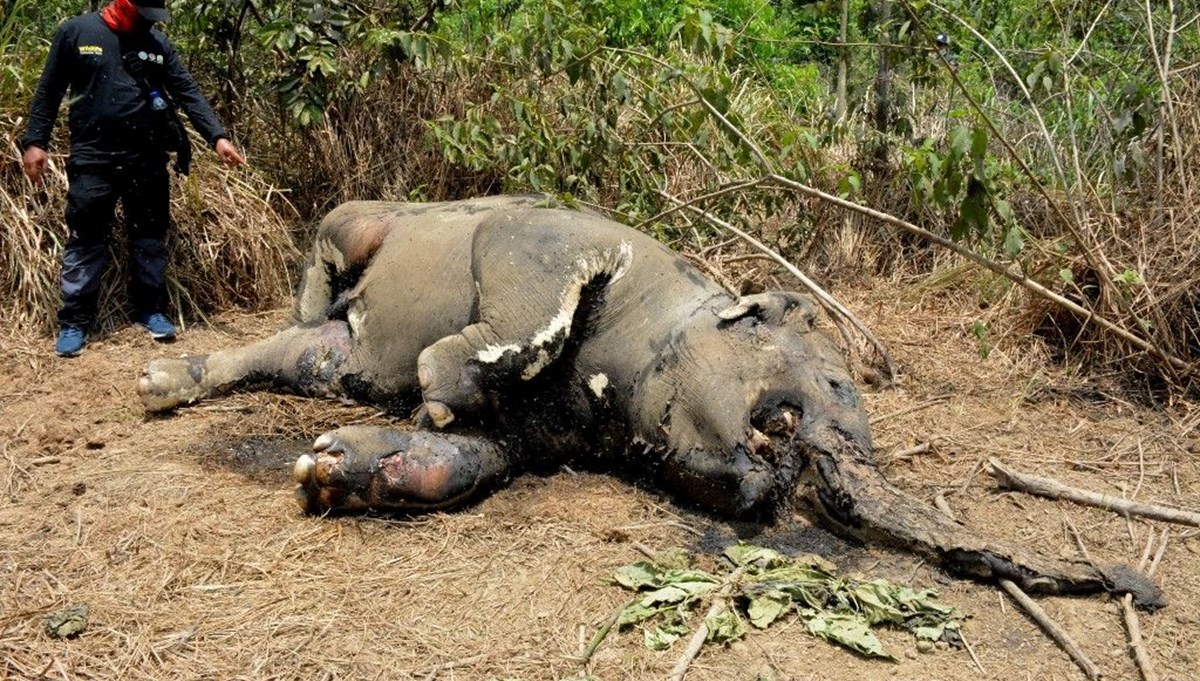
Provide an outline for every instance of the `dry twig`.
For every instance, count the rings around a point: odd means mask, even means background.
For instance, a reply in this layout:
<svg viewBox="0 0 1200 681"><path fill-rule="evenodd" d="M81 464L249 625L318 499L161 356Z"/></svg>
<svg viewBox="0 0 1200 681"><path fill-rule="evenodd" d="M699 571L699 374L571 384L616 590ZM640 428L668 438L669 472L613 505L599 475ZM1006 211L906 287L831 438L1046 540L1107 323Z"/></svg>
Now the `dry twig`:
<svg viewBox="0 0 1200 681"><path fill-rule="evenodd" d="M1001 487L1051 499L1064 499L1078 503L1108 510L1127 516L1134 515L1163 521L1200 527L1200 513L1153 504L1138 503L1096 492L1069 487L1049 478L1015 472L1005 467L994 458L989 458L988 462Z"/></svg>
<svg viewBox="0 0 1200 681"><path fill-rule="evenodd" d="M688 645L668 676L669 681L682 681L692 660L696 657L708 636L709 632L706 621L720 614L725 607L724 598L728 596L734 586L746 570L746 566L740 566L726 578L724 582L715 594L714 601L707 612L704 619L700 624L689 641Z"/></svg>
<svg viewBox="0 0 1200 681"><path fill-rule="evenodd" d="M1001 586L1025 612L1031 616L1037 623L1075 662L1089 679L1095 680L1100 678L1100 670L1083 652L1063 628L1053 621L1037 603L1030 598L1011 580L1003 579L999 580Z"/></svg>
<svg viewBox="0 0 1200 681"><path fill-rule="evenodd" d="M1143 640L1138 616L1133 606L1131 594L1126 594L1122 599L1122 609L1124 621L1129 635L1129 646L1134 654L1134 658L1140 673L1144 681L1157 681L1157 675ZM1159 548L1150 562L1150 551L1153 545L1154 533L1150 532L1146 548L1137 568L1146 572L1147 576L1153 576L1165 552L1169 535L1168 530L1164 528L1159 541Z"/></svg>

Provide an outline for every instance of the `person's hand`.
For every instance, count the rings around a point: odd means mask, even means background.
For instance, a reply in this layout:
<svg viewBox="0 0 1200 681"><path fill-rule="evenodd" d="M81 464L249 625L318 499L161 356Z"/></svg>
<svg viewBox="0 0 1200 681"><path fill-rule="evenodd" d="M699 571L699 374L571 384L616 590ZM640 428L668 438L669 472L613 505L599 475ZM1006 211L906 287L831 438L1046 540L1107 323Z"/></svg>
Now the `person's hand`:
<svg viewBox="0 0 1200 681"><path fill-rule="evenodd" d="M49 157L46 151L40 147L31 144L25 151L22 158L23 170L25 174L35 186L40 186L43 181L44 174L48 166Z"/></svg>
<svg viewBox="0 0 1200 681"><path fill-rule="evenodd" d="M246 163L245 159L240 153L235 145L226 138L220 138L216 143L215 150L220 160L227 165L231 167L239 166Z"/></svg>

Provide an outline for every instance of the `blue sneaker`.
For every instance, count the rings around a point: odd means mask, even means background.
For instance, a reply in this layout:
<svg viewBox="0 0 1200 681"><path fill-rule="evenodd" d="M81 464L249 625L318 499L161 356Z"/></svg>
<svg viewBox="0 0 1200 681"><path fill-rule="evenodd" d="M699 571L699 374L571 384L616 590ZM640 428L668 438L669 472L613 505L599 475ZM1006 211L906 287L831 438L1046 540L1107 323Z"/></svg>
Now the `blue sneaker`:
<svg viewBox="0 0 1200 681"><path fill-rule="evenodd" d="M173 341L176 336L176 327L162 314L157 312L139 316L137 324L145 328L149 333L152 339L162 342L166 342Z"/></svg>
<svg viewBox="0 0 1200 681"><path fill-rule="evenodd" d="M74 357L80 355L87 343L88 339L87 333L85 329L81 327L72 325L62 325L55 344L55 351L58 356L63 357Z"/></svg>

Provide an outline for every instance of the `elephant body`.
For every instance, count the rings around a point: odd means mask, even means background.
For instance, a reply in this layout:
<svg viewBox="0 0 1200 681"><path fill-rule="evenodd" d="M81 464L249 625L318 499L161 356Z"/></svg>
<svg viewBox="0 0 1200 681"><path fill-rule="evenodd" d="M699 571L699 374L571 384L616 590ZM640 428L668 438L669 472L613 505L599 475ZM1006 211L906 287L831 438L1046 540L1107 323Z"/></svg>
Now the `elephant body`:
<svg viewBox="0 0 1200 681"><path fill-rule="evenodd" d="M901 545L974 577L1012 579L1036 592L1133 591L1144 605L1156 599L1157 590L1139 575L1054 560L993 545L892 486L875 468L867 416L840 351L816 326L808 300L788 291L734 298L652 237L594 214L541 207L538 197L494 197L437 204L354 202L335 208L320 226L296 299L296 324L257 344L200 357L154 361L138 387L147 410L160 411L236 389L260 387L357 399L403 415L416 406L416 431L371 427L344 427L317 438L313 454L299 457L295 469L301 502L309 511L428 509L460 504L525 468L569 461L645 479L690 504L725 515L766 517L799 501L843 534Z"/></svg>

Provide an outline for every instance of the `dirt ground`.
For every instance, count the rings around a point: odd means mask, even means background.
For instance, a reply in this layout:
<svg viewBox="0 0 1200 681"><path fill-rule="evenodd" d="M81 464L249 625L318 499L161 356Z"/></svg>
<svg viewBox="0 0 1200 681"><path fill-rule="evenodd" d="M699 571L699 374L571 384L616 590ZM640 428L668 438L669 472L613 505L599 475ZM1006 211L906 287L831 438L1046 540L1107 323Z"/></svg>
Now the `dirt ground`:
<svg viewBox="0 0 1200 681"><path fill-rule="evenodd" d="M938 588L943 599L969 615L963 629L978 658L978 668L965 650L939 649L920 654L908 633L884 631L881 637L898 662L866 660L812 637L794 619L729 646L704 650L691 666L687 679L1079 679L1076 665L995 587L950 578L909 554L848 544L798 519L768 529L726 524L605 476L564 470L548 477L524 477L469 509L408 519L314 518L298 514L286 470L304 443L336 424L382 419L370 409L290 397L245 394L147 419L132 388L144 362L158 355L207 351L266 335L285 319L281 313L225 316L188 330L171 348L158 347L134 328L94 341L83 357L65 362L51 355L51 339L18 333L2 341L0 398L0 679L562 679L580 676L579 652L630 595L606 581L617 567L643 558L634 545L703 551L738 537L800 551L821 551L844 571ZM1101 383L1079 379L1042 361L1037 351L1001 341L985 362L968 328L978 312L940 300L917 300L891 285L843 296L890 348L904 371L895 388L865 391L885 472L902 487L929 501L940 491L966 524L1002 539L1065 558L1079 555L1072 525L1095 561L1137 563L1150 536L1170 533L1157 576L1171 604L1163 611L1139 616L1146 646L1160 679L1200 678L1200 540L1188 528L1126 519L1104 511L998 491L981 463L989 456L1072 485L1148 501L1200 509L1199 410L1186 402L1155 411L1128 403ZM1107 597L1038 599L1041 605L1072 634L1108 679L1138 679L1118 604ZM583 671L597 679L664 679L680 656L682 643L663 653L648 651L637 630L610 634ZM89 627L75 640L54 640L44 631L47 614L80 602L89 606ZM927 441L928 452L895 456Z"/></svg>

